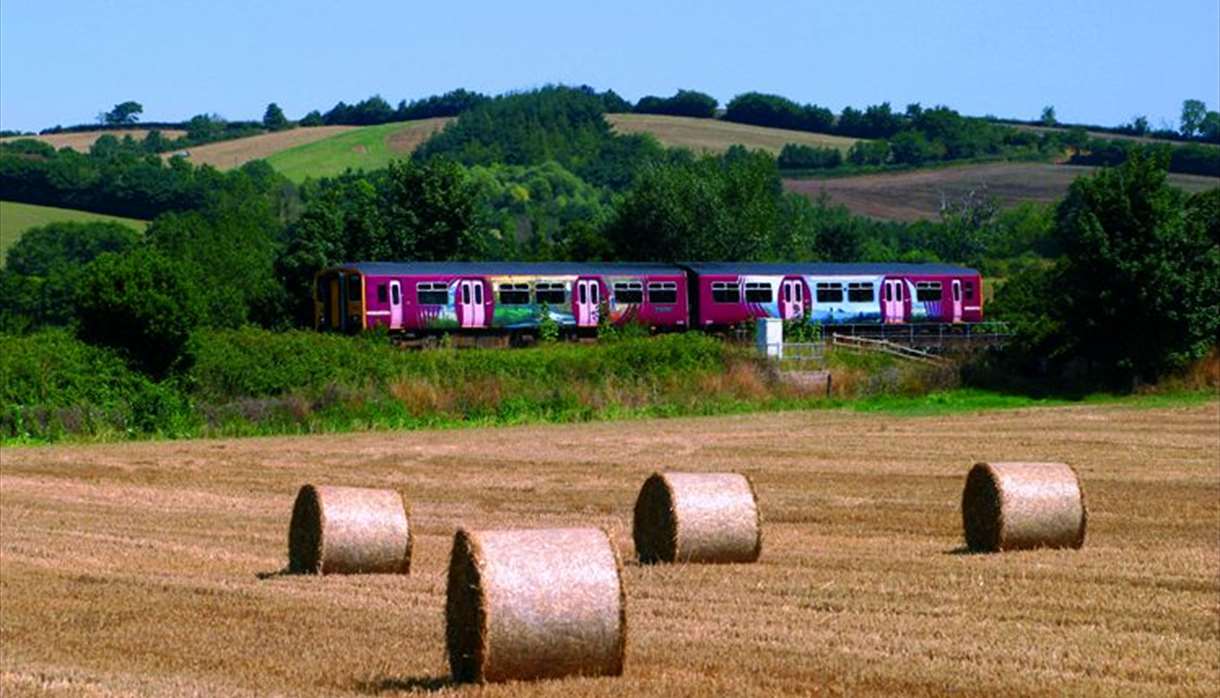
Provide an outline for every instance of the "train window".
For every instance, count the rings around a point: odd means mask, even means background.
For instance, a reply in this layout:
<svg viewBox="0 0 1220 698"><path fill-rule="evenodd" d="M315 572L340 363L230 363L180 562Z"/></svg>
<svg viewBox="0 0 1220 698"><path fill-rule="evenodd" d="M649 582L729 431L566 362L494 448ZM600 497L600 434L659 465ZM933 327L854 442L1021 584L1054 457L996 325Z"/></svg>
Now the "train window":
<svg viewBox="0 0 1220 698"><path fill-rule="evenodd" d="M849 302L874 302L874 288L872 284L868 282L853 282L848 284L848 289L847 294Z"/></svg>
<svg viewBox="0 0 1220 698"><path fill-rule="evenodd" d="M391 298L392 304L396 306L401 303L400 288L397 283L390 287L391 293Z"/></svg>
<svg viewBox="0 0 1220 698"><path fill-rule="evenodd" d="M964 283L964 289L963 293L966 300L972 300L974 297L974 285L972 281L968 281Z"/></svg>
<svg viewBox="0 0 1220 698"><path fill-rule="evenodd" d="M594 283L588 286L590 296L589 297L591 303L595 304L599 303L600 286L598 283Z"/></svg>
<svg viewBox="0 0 1220 698"><path fill-rule="evenodd" d="M953 284L952 289L953 295L953 299L955 302L959 302L962 300L961 295L961 284Z"/></svg>
<svg viewBox="0 0 1220 698"><path fill-rule="evenodd" d="M741 298L739 285L735 282L714 282L711 284L713 301L717 303L730 303L735 304L740 303Z"/></svg>
<svg viewBox="0 0 1220 698"><path fill-rule="evenodd" d="M629 282L616 282L613 287L613 293L615 302L621 304L629 304L642 303L643 299L643 282L635 281Z"/></svg>
<svg viewBox="0 0 1220 698"><path fill-rule="evenodd" d="M483 304L483 284L480 282L476 282L474 285L474 300L476 304Z"/></svg>
<svg viewBox="0 0 1220 698"><path fill-rule="evenodd" d="M891 285L887 283L884 288L884 301L892 301L892 296Z"/></svg>
<svg viewBox="0 0 1220 698"><path fill-rule="evenodd" d="M578 292L579 302L583 304L588 302L585 285L578 285Z"/></svg>
<svg viewBox="0 0 1220 698"><path fill-rule="evenodd" d="M449 303L447 283L441 282L422 282L417 284L417 289L418 301L420 304L433 305L445 305Z"/></svg>
<svg viewBox="0 0 1220 698"><path fill-rule="evenodd" d="M940 301L942 296L942 284L939 282L916 282L916 300L921 302Z"/></svg>
<svg viewBox="0 0 1220 698"><path fill-rule="evenodd" d="M677 302L677 284L674 282L650 282L648 286L648 302L652 304L672 304Z"/></svg>
<svg viewBox="0 0 1220 698"><path fill-rule="evenodd" d="M388 292L386 284L379 284L377 290L377 298L380 303L386 303L388 300Z"/></svg>
<svg viewBox="0 0 1220 698"><path fill-rule="evenodd" d="M747 282L745 285L745 301L753 303L770 303L773 299L773 294L771 284L764 282Z"/></svg>
<svg viewBox="0 0 1220 698"><path fill-rule="evenodd" d="M471 302L470 291L470 286L466 284L461 285L462 298L462 302L467 304Z"/></svg>
<svg viewBox="0 0 1220 698"><path fill-rule="evenodd" d="M802 302L803 288L803 284L799 283L792 286L795 300L798 302Z"/></svg>
<svg viewBox="0 0 1220 698"><path fill-rule="evenodd" d="M516 283L510 284L506 283L498 285L499 299L499 304L504 305L527 305L530 303L529 292L529 285L526 283Z"/></svg>
<svg viewBox="0 0 1220 698"><path fill-rule="evenodd" d="M841 303L843 300L843 285L839 283L821 282L816 284L815 296L817 303Z"/></svg>
<svg viewBox="0 0 1220 698"><path fill-rule="evenodd" d="M788 302L792 300L791 293L791 285L784 284L783 289L783 301Z"/></svg>
<svg viewBox="0 0 1220 698"><path fill-rule="evenodd" d="M349 276L348 277L348 293L349 302L359 302L361 299L361 276L354 274Z"/></svg>
<svg viewBox="0 0 1220 698"><path fill-rule="evenodd" d="M903 301L903 282L899 281L894 284L894 301Z"/></svg>
<svg viewBox="0 0 1220 698"><path fill-rule="evenodd" d="M565 303L567 299L566 290L566 284L562 282L539 282L535 284L535 294L537 303L547 303L553 305L557 305Z"/></svg>

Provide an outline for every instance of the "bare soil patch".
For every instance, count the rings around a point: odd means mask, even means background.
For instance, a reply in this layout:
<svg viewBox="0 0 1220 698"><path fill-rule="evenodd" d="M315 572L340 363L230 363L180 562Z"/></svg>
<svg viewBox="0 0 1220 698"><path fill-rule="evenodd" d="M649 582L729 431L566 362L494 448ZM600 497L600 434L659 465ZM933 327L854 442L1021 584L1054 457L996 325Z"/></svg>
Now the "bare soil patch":
<svg viewBox="0 0 1220 698"><path fill-rule="evenodd" d="M347 695L424 691L449 692L443 618L448 557L456 528L604 526L623 555L628 621L626 665L623 677L509 684L476 691L492 696L757 695L828 693L857 695L1040 694L1211 695L1220 678L1220 540L1220 404L1166 409L1094 406L919 417L815 411L728 417L422 432L5 449L0 459L0 694ZM750 565L639 565L632 562L631 520L639 483L654 470L671 468L745 472L755 484L765 529L762 558ZM415 545L410 576L323 577L271 575L287 562L287 529L298 486L315 481L404 490L413 507ZM982 460L1065 461L1078 470L1089 502L1089 535L1083 549L964 555L960 495L970 464Z"/></svg>
<svg viewBox="0 0 1220 698"><path fill-rule="evenodd" d="M402 153L411 153L420 145L456 118L454 117L441 117L420 120L403 129L397 130L387 135L384 143L391 152Z"/></svg>
<svg viewBox="0 0 1220 698"><path fill-rule="evenodd" d="M892 173L821 179L784 180L785 188L814 198L825 192L832 201L845 205L855 213L875 218L901 221L930 220L938 218L942 201L958 199L971 190L984 188L1004 206L1012 206L1024 201L1051 202L1061 198L1075 178L1092 173L1097 168L1043 163L992 163ZM1170 174L1171 183L1192 193L1220 186L1220 179L1194 175Z"/></svg>

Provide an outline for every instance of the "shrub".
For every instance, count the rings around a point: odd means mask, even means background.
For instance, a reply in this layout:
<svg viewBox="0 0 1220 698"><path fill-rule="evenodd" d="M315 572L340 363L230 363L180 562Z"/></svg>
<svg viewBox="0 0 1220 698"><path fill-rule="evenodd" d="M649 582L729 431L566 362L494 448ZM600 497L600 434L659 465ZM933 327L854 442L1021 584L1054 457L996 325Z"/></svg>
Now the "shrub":
<svg viewBox="0 0 1220 698"><path fill-rule="evenodd" d="M163 376L182 359L190 333L202 320L203 312L197 289L175 264L155 252L142 249L124 255L106 254L93 261L84 271L75 303L79 319L78 335L85 341L118 349L137 367L153 376Z"/></svg>
<svg viewBox="0 0 1220 698"><path fill-rule="evenodd" d="M828 147L818 147L791 143L784 146L778 158L778 166L782 169L830 169L840 166L843 161L842 153L836 148Z"/></svg>

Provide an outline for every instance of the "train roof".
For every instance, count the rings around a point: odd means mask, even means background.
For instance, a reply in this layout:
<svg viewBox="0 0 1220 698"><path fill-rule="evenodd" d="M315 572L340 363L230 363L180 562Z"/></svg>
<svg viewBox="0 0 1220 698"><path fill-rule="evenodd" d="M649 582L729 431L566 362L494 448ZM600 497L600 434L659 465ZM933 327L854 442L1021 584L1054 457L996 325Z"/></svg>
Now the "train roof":
<svg viewBox="0 0 1220 698"><path fill-rule="evenodd" d="M387 275L578 275L584 274L639 275L683 274L684 270L679 266L660 263L599 262L360 262L336 265L332 268L352 269L366 275L382 276Z"/></svg>
<svg viewBox="0 0 1220 698"><path fill-rule="evenodd" d="M772 275L798 274L828 276L875 275L898 274L911 275L978 275L976 270L960 266L935 263L836 263L814 262L774 263L734 262L687 262L682 265L699 274L727 274Z"/></svg>

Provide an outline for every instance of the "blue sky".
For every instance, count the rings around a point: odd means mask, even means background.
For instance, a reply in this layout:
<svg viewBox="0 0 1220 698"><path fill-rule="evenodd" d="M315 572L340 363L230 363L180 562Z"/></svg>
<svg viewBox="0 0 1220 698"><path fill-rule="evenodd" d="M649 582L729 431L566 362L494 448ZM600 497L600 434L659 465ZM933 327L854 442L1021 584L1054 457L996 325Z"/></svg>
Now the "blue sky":
<svg viewBox="0 0 1220 698"><path fill-rule="evenodd" d="M1170 2L988 2L984 1L902 2L679 2L620 0L613 2L454 2L192 2L3 0L0 4L0 128L30 130L92 121L97 113L130 98L144 104L144 120L181 120L205 111L233 119L260 118L268 101L277 101L291 118L378 93L393 103L462 87L493 93L557 82L612 88L629 99L688 88L706 91L724 102L742 91L761 90L839 109L888 100L899 109L909 103L946 104L968 114L1035 118L1045 104L1055 105L1060 120L1114 125L1141 114L1176 126L1183 98L1201 98L1214 110L1220 102L1220 2L1213 0Z"/></svg>

